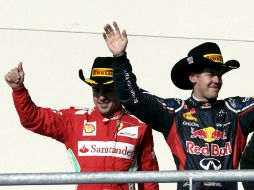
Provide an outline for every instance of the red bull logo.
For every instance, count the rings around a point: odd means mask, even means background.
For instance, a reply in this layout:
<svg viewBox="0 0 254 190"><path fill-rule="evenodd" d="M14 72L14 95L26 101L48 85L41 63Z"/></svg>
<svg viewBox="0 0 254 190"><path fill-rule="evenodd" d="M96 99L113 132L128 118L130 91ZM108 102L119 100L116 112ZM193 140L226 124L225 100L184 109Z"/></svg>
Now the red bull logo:
<svg viewBox="0 0 254 190"><path fill-rule="evenodd" d="M224 156L232 154L232 150L230 142L226 142L225 145L226 146L220 147L219 145L215 144L210 144L210 146L209 147L209 143L205 143L205 146L201 147L197 145L196 145L191 141L186 141L186 149L188 153L198 155L203 154L201 155L208 156Z"/></svg>
<svg viewBox="0 0 254 190"><path fill-rule="evenodd" d="M214 127L208 127L206 128L201 129L197 130L194 130L194 128L191 129L191 138L197 138L202 139L207 142L213 142L213 141L222 139L223 140L227 139L227 138L224 131L222 132L218 130L213 128Z"/></svg>
<svg viewBox="0 0 254 190"><path fill-rule="evenodd" d="M195 131L193 127L191 130L192 136L191 134L191 138L195 138L204 139L208 137L207 133L202 129L196 130Z"/></svg>
<svg viewBox="0 0 254 190"><path fill-rule="evenodd" d="M225 132L222 132L218 130L214 130L212 133L212 137L211 138L216 140L220 140L220 139L224 140L228 138L225 136Z"/></svg>

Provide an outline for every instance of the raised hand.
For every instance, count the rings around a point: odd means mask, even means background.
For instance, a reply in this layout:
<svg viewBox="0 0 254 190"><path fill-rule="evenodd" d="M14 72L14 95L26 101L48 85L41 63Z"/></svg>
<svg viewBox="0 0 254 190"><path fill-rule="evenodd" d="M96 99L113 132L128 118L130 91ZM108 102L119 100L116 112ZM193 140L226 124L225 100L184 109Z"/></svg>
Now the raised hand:
<svg viewBox="0 0 254 190"><path fill-rule="evenodd" d="M127 45L128 41L126 32L124 29L122 33L121 34L119 28L116 22L113 22L114 29L108 24L104 27L104 31L103 36L108 47L111 52L112 52L113 56L117 57L123 55L125 52Z"/></svg>
<svg viewBox="0 0 254 190"><path fill-rule="evenodd" d="M24 86L24 76L25 74L23 70L22 63L23 62L20 62L17 67L14 68L5 75L5 79L7 83L10 87L14 89L21 88Z"/></svg>

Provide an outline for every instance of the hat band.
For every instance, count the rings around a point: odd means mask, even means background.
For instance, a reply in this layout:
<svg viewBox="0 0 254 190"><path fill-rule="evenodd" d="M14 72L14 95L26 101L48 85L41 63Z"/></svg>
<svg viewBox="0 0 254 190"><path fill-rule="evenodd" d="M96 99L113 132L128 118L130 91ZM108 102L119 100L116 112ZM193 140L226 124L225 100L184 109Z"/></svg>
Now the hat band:
<svg viewBox="0 0 254 190"><path fill-rule="evenodd" d="M113 77L113 73L112 68L94 68L92 71L92 77Z"/></svg>
<svg viewBox="0 0 254 190"><path fill-rule="evenodd" d="M204 56L204 57L211 60L215 62L218 62L223 63L223 58L221 54L207 54L205 55Z"/></svg>
<svg viewBox="0 0 254 190"><path fill-rule="evenodd" d="M99 83L91 79L85 79L85 82L90 84L91 85L98 85ZM103 83L102 84L102 85L106 85L114 83L113 82L113 80L109 80L111 81L107 81Z"/></svg>

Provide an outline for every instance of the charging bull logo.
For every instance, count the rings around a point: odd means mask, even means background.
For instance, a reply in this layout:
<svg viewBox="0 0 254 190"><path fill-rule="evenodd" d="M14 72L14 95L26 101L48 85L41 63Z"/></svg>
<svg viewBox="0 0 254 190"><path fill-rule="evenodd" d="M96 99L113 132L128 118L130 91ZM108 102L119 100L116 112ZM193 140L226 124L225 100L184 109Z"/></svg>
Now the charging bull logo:
<svg viewBox="0 0 254 190"><path fill-rule="evenodd" d="M197 130L194 130L194 128L191 129L191 138L197 138L202 139L207 142L214 142L212 141L223 139L221 140L226 140L227 138L224 131L222 132L218 130L213 128L214 127L208 127L206 128L201 129Z"/></svg>

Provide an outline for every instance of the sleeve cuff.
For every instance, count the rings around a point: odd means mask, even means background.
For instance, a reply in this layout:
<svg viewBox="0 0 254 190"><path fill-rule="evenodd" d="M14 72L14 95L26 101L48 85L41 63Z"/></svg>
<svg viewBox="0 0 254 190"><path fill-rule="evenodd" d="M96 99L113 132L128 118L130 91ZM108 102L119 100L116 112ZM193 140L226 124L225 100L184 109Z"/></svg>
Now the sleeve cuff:
<svg viewBox="0 0 254 190"><path fill-rule="evenodd" d="M124 54L118 57L114 57L117 62L119 62L123 61L127 59L127 54L125 51Z"/></svg>
<svg viewBox="0 0 254 190"><path fill-rule="evenodd" d="M20 94L28 90L25 88L25 86L18 88L12 88L14 94Z"/></svg>

